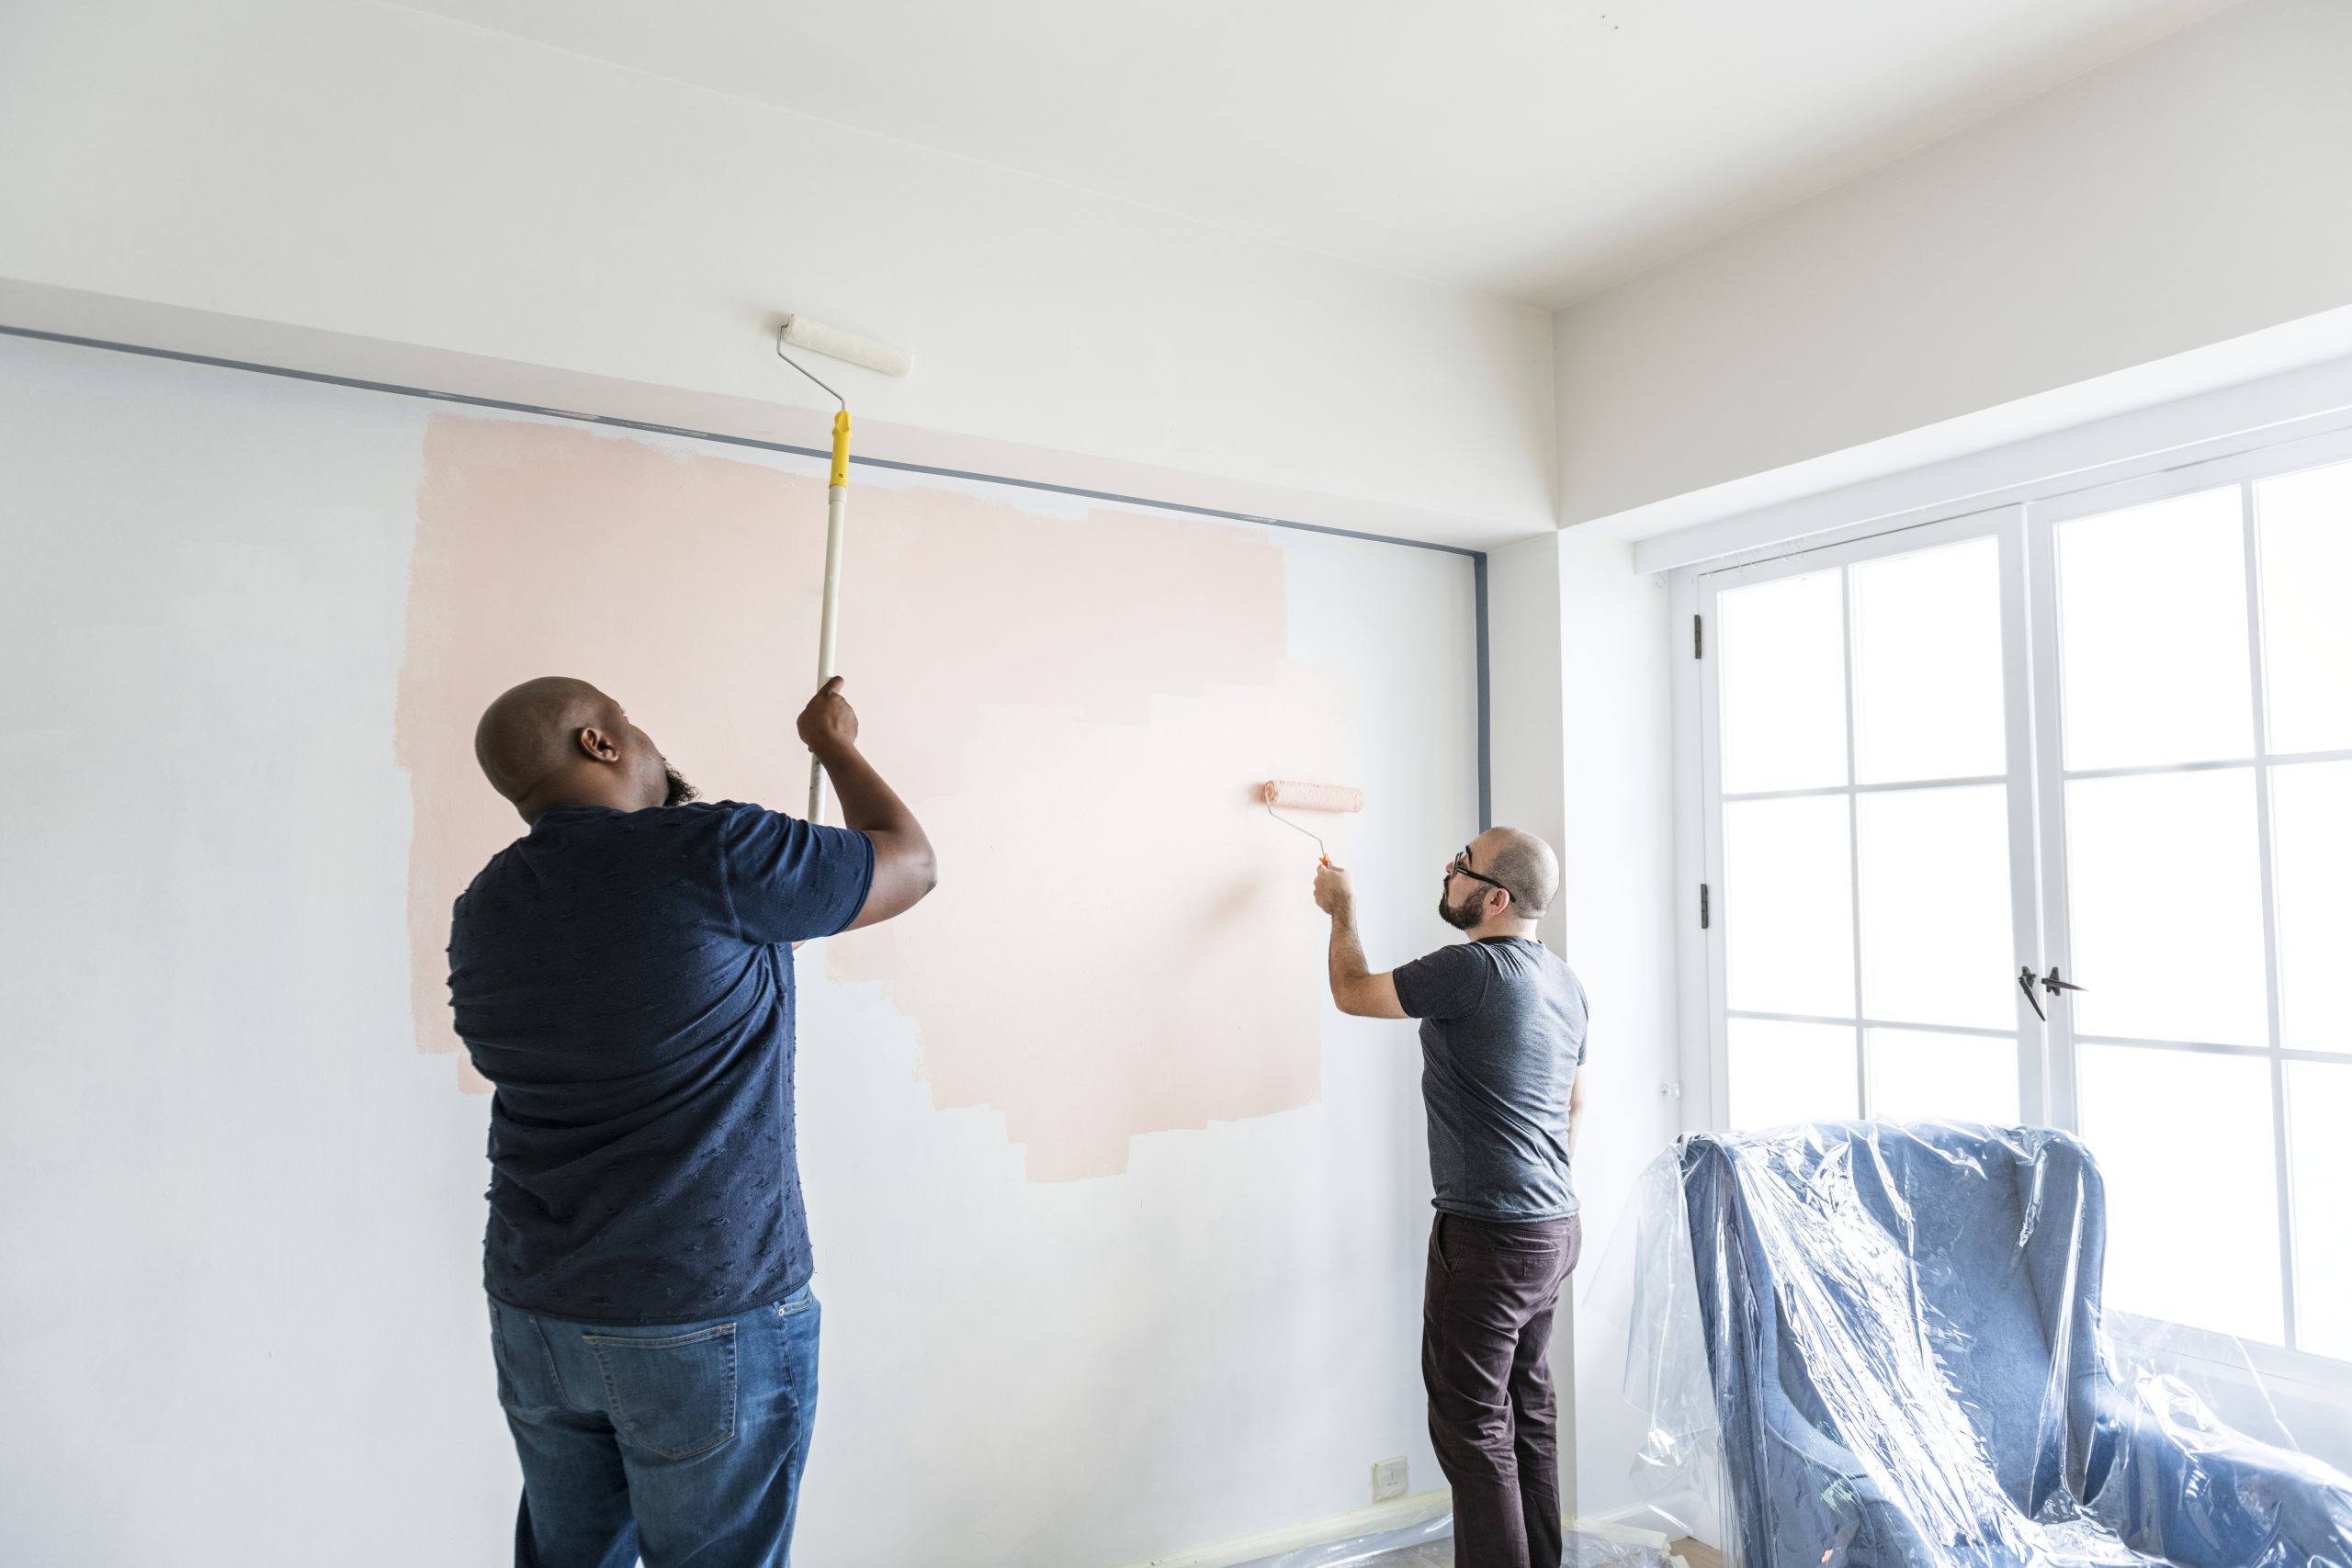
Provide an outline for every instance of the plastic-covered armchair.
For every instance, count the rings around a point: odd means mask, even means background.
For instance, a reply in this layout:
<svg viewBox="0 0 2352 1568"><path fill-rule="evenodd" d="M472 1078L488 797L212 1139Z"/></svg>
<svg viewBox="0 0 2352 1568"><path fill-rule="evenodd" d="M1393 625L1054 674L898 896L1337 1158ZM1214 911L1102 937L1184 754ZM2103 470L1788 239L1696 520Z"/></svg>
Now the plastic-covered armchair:
<svg viewBox="0 0 2352 1568"><path fill-rule="evenodd" d="M2217 1425L2181 1383L2146 1368L2120 1372L2101 1330L2105 1199L2097 1168L2078 1141L2058 1132L1938 1123L1832 1122L1765 1134L1689 1136L1673 1155L1688 1224L1693 1292L1712 1389L1731 1545L1747 1568L2068 1568L2164 1562L2192 1568L2352 1568L2352 1479L2303 1455L2249 1440Z"/></svg>

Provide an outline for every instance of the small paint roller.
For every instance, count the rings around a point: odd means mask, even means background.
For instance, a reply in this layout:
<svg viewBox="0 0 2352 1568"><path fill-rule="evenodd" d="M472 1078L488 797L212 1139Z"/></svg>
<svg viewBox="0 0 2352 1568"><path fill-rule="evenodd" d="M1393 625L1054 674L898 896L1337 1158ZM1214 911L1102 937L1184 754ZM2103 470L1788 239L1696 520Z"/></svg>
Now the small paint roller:
<svg viewBox="0 0 2352 1568"><path fill-rule="evenodd" d="M1331 864L1323 839L1306 827L1282 815L1277 807L1293 810L1337 813L1353 813L1363 811L1364 800L1362 791L1342 785L1291 781L1268 781L1259 791L1270 817L1315 840L1323 866Z"/></svg>
<svg viewBox="0 0 2352 1568"><path fill-rule="evenodd" d="M786 344L888 375L905 376L912 365L909 352L800 314L784 316L777 333L776 355L842 404L833 423L828 495L828 529L820 622L818 685L820 689L833 677L844 532L851 421L844 397L784 352ZM812 757L807 818L812 823L820 818L823 789L822 765Z"/></svg>

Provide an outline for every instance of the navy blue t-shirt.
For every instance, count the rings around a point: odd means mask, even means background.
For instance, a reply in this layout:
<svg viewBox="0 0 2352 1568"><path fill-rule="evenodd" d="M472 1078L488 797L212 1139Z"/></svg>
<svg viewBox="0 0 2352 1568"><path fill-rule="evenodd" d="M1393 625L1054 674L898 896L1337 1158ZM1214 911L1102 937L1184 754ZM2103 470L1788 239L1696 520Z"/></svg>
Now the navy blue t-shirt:
<svg viewBox="0 0 2352 1568"><path fill-rule="evenodd" d="M573 805L545 810L527 835L494 856L456 903L449 952L455 1024L477 1067L493 1085L484 1284L496 1300L531 1313L600 1325L664 1325L733 1315L795 1292L814 1272L796 1162L794 941L839 932L862 910L874 871L873 843L865 835L727 801L624 812Z"/></svg>

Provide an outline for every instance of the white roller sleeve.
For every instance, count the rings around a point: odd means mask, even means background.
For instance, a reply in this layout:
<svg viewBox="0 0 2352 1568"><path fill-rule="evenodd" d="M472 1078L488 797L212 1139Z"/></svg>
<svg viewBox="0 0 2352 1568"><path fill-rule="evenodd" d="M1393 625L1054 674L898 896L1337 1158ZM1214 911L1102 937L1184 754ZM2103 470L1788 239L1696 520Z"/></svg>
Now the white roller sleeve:
<svg viewBox="0 0 2352 1568"><path fill-rule="evenodd" d="M911 367L910 352L799 314L784 317L782 333L784 343L895 377L906 376Z"/></svg>
<svg viewBox="0 0 2352 1568"><path fill-rule="evenodd" d="M1268 806L1326 812L1352 813L1363 809L1364 798L1361 791L1346 786L1295 781L1269 781L1261 786L1261 797Z"/></svg>

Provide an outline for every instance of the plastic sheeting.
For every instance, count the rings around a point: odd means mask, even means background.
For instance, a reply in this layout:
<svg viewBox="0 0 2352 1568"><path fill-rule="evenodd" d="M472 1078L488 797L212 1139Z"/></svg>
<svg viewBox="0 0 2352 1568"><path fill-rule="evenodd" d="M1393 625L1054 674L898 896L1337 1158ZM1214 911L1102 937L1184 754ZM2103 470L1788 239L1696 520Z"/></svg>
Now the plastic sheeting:
<svg viewBox="0 0 2352 1568"><path fill-rule="evenodd" d="M2188 1355L2159 1327L2102 1312L2105 1194L2096 1165L2077 1140L2055 1131L1939 1123L1836 1122L1757 1134L1689 1136L1653 1165L1585 1300L1587 1312L1627 1332L1627 1395L1646 1418L1634 1469L1638 1490L1668 1517L1719 1518L1729 1562L1753 1568L2110 1568L2154 1562L2197 1568L2352 1568L2352 1479L2295 1450L2242 1353L2217 1359L2209 1340ZM2223 1425L2212 1413L2214 1392L2255 1414L2253 1435ZM2196 1238L2182 1236L2182 1267L2198 1267Z"/></svg>
<svg viewBox="0 0 2352 1568"><path fill-rule="evenodd" d="M1246 1564L1242 1568L1453 1568L1452 1514L1442 1511L1429 1519L1404 1528L1305 1547Z"/></svg>
<svg viewBox="0 0 2352 1568"><path fill-rule="evenodd" d="M1405 1528L1303 1548L1246 1564L1243 1568L1454 1568L1452 1514L1441 1511L1433 1517ZM1655 1533L1577 1521L1570 1525L1564 1547L1563 1568L1679 1568L1682 1561L1668 1553L1666 1537Z"/></svg>

